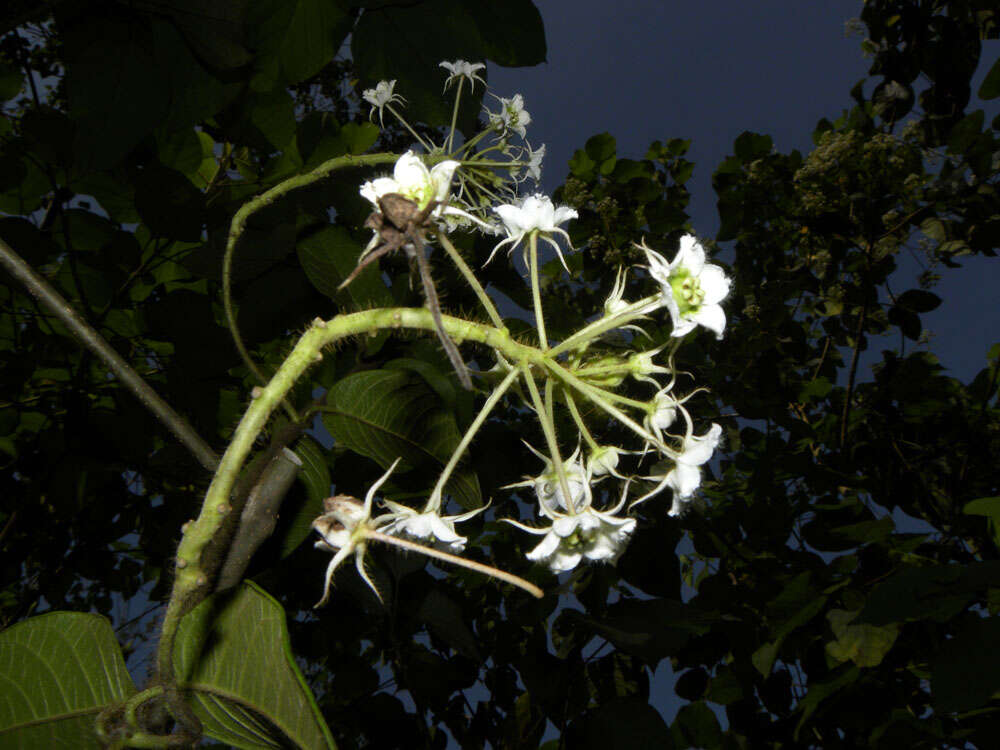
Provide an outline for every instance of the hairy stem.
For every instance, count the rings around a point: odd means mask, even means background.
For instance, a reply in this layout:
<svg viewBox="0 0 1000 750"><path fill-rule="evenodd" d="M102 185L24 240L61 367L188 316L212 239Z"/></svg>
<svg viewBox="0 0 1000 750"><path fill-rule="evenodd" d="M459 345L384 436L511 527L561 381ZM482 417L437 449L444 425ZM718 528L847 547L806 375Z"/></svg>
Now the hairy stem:
<svg viewBox="0 0 1000 750"><path fill-rule="evenodd" d="M541 589L519 577L502 570L454 555L404 539L368 529L364 532L367 539L391 545L405 550L417 552L429 557L469 569L511 584L524 590L537 598L541 598L545 595Z"/></svg>
<svg viewBox="0 0 1000 750"><path fill-rule="evenodd" d="M199 517L188 524L177 552L174 584L164 620L157 655L158 677L167 682L173 682L173 650L180 619L210 593L210 580L202 560L203 553L232 510L229 499L241 467L270 416L306 369L319 360L323 348L349 336L395 329L437 331L437 324L429 310L409 308L384 308L339 316L328 322L318 319L303 335L269 383L255 392L255 396L239 424L209 487ZM440 324L447 335L456 339L483 343L512 360L524 363L521 371L527 371L529 365L542 366L543 355L537 349L514 342L507 332L488 325L442 315Z"/></svg>

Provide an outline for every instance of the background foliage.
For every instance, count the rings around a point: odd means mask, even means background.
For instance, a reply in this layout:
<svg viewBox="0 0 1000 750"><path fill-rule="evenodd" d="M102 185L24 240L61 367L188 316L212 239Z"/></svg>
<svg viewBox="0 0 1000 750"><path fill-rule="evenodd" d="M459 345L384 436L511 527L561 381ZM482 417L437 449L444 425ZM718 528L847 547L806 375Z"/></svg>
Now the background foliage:
<svg viewBox="0 0 1000 750"><path fill-rule="evenodd" d="M335 444L305 434L294 446L306 467L284 506L276 536L254 559L248 585L218 615L234 628L278 611L262 638L273 691L228 683L223 662L184 663L206 684L232 689L214 726L208 697L198 706L211 737L243 746L327 743L326 724L340 747L445 746L449 733L461 747L538 745L549 725L565 747L990 747L997 733L1000 480L999 344L971 383L950 378L930 350L920 316L940 305L933 282L968 254L994 255L1000 240L1000 123L969 107L983 40L999 35L992 2L871 0L860 9L871 76L853 89L851 109L818 124L811 153L779 153L765 134L743 133L713 179L734 287L725 342L698 340L681 351L727 430L727 450L695 511L674 520L655 502L640 506L641 528L617 568L591 567L563 582L525 565L525 539L502 524L471 520L473 549L552 592L537 603L473 577L381 551L371 557L385 607L352 577L343 576L327 609L312 611L326 557L303 543L307 523L331 488L358 496L400 452L414 452L388 489L394 499L424 496L479 398L456 389L434 339L379 336L331 353L295 394L298 409L319 408ZM0 19L0 236L34 266L214 447L223 448L257 381L236 355L220 306L221 257L231 217L245 200L334 156L407 148L407 134L369 124L357 91L392 77L429 134L445 122L438 60L462 58L515 66L538 64L546 54L540 17L530 1L433 0L408 4L319 0L171 3L9 4ZM181 525L198 509L208 475L66 330L17 285L0 288L0 408L1 674L30 670L22 621L51 609L108 616L140 688ZM387 286L373 274L336 293L367 239L357 184L374 170L353 170L277 201L253 218L239 246L233 277L240 331L268 374L309 320L376 304L420 305L404 262L386 261ZM688 227L686 140L654 142L643 160L618 158L614 137L603 133L577 151L557 199L576 207L572 284L550 267L547 301L552 338L574 327L608 295L618 263L639 263L632 241L667 250ZM470 508L536 467L519 440L539 441L514 413L500 411L449 490ZM93 615L50 614L37 620L51 641L33 646L54 655L65 632L87 632L114 656L112 632ZM650 674L669 659L683 706L669 726L650 703ZM495 262L482 272L493 287L527 308L527 285L510 266ZM118 668L114 683L65 711L94 710L137 689ZM224 717L283 716L304 717L299 725L262 722L240 740ZM442 266L438 281L449 309L473 309L464 289ZM912 289L898 269L902 252L923 256L926 270ZM977 96L1000 97L1000 64L994 62ZM484 261L491 243L469 236L462 250ZM0 715L0 732L14 731L30 709ZM471 130L479 107L472 101L461 121ZM654 347L670 334L650 326Z"/></svg>

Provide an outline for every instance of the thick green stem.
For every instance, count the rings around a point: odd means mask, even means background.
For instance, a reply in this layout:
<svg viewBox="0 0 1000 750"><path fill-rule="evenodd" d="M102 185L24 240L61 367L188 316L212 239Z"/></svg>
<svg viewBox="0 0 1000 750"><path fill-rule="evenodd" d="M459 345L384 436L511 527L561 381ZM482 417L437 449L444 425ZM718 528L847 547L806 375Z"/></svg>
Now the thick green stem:
<svg viewBox="0 0 1000 750"><path fill-rule="evenodd" d="M519 374L518 369L512 369L500 384L493 391L484 404L479 413L466 431L461 440L454 450L448 462L441 473L433 490L426 504L423 512L437 512L440 508L444 487L446 483L461 457L477 432L489 414L515 380Z"/></svg>
<svg viewBox="0 0 1000 750"><path fill-rule="evenodd" d="M200 515L187 526L177 552L174 585L164 621L157 656L159 677L168 683L173 681L173 648L180 619L210 592L210 573L202 567L202 553L231 511L229 500L236 478L255 441L274 410L308 367L322 358L321 352L323 348L349 336L395 329L436 331L434 320L429 310L409 308L388 308L363 311L337 317L328 322L317 319L301 338L267 386L255 390L255 396L238 427L207 492ZM511 360L525 362L521 369L527 373L528 365L542 366L543 356L537 349L515 342L504 329L442 315L442 324L446 333L457 342L465 340L483 343Z"/></svg>

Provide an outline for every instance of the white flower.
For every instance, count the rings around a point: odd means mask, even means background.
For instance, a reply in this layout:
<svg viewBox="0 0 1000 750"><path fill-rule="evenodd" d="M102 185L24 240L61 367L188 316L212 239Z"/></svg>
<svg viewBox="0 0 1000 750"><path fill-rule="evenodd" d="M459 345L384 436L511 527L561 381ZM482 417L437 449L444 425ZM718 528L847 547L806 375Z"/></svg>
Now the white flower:
<svg viewBox="0 0 1000 750"><path fill-rule="evenodd" d="M486 506L463 514L452 516L442 516L436 511L419 512L407 506L386 500L382 501L392 512L377 519L384 524L379 529L383 533L412 539L455 554L462 553L468 540L456 532L454 523L464 521L484 511Z"/></svg>
<svg viewBox="0 0 1000 750"><path fill-rule="evenodd" d="M668 308L673 322L672 336L681 337L700 325L713 331L721 340L726 322L725 314L719 303L727 296L730 288L730 280L719 266L707 264L704 249L693 235L685 235L680 242L680 248L673 262L668 263L664 257L643 245L638 246L647 254L650 274L662 287L662 304Z"/></svg>
<svg viewBox="0 0 1000 750"><path fill-rule="evenodd" d="M325 513L314 520L312 526L322 537L315 547L336 553L326 569L323 597L314 607L320 607L328 600L331 583L335 571L350 555L354 553L357 571L380 600L380 595L375 585L368 576L364 567L364 557L367 547L367 532L381 524L378 519L371 520L372 504L375 492L386 481L401 459L397 459L389 468L368 490L363 503L355 498L347 495L338 495L324 500Z"/></svg>
<svg viewBox="0 0 1000 750"><path fill-rule="evenodd" d="M615 283L603 307L605 317L611 317L621 312L630 305L622 299L626 287L627 279L627 270L623 267L619 267L617 271Z"/></svg>
<svg viewBox="0 0 1000 750"><path fill-rule="evenodd" d="M367 89L363 91L362 98L373 106L370 112L370 120L376 111L378 111L380 120L380 126L384 126L383 117L383 111L386 106L396 102L405 103L405 99L399 95L393 93L396 80L388 81L379 81L374 89Z"/></svg>
<svg viewBox="0 0 1000 750"><path fill-rule="evenodd" d="M524 108L524 101L521 94L515 94L514 98L509 99L497 97L502 105L499 113L488 112L490 125L495 129L503 134L513 131L523 138L526 134L526 127L531 121L531 116Z"/></svg>
<svg viewBox="0 0 1000 750"><path fill-rule="evenodd" d="M621 454L631 452L626 451L614 446L599 446L592 450L587 460L587 470L590 475L598 477L608 474L616 476L622 476L617 473L617 469Z"/></svg>
<svg viewBox="0 0 1000 750"><path fill-rule="evenodd" d="M650 375L656 373L670 374L673 370L669 367L665 367L654 363L654 357L660 353L664 347L662 346L654 350L636 353L630 356L628 361L628 365L633 378L637 380L651 383L655 386L659 384Z"/></svg>
<svg viewBox="0 0 1000 750"><path fill-rule="evenodd" d="M650 403L651 407L644 420L644 425L647 430L655 434L658 441L662 442L662 431L667 429L675 422L680 404L669 392L672 388L672 384L656 393Z"/></svg>
<svg viewBox="0 0 1000 750"><path fill-rule="evenodd" d="M525 481L505 486L504 489L528 486L534 487L541 514L553 518L562 511L576 512L587 506L590 500L589 489L589 478L585 472L579 456L579 448L567 459L562 462L571 502L567 501L553 463L550 459L526 442L524 444L538 457L544 461L545 467L537 477L530 478Z"/></svg>
<svg viewBox="0 0 1000 750"><path fill-rule="evenodd" d="M364 183L358 192L378 210L380 210L379 200L384 196L391 193L397 193L413 201L421 209L425 209L433 200L438 204L431 213L434 218L439 219L449 216L461 217L474 222L479 225L489 227L487 223L459 208L448 204L453 176L460 163L453 160L444 160L429 169L421 158L409 150L399 157L394 166L392 177L380 177Z"/></svg>
<svg viewBox="0 0 1000 750"><path fill-rule="evenodd" d="M509 519L503 520L529 533L543 535L542 541L526 555L532 561L543 563L556 573L572 570L584 559L601 562L612 562L620 556L636 526L636 520L632 518L622 518L615 515L624 503L628 486L627 482L619 504L608 511L598 511L589 506L589 484L587 488L588 506L574 515L557 515L548 529L537 529Z"/></svg>
<svg viewBox="0 0 1000 750"><path fill-rule="evenodd" d="M565 206L555 207L550 198L539 193L525 198L520 205L506 204L498 206L494 210L500 217L504 224L508 237L497 244L486 262L488 264L499 249L505 245L511 245L511 250L529 234L537 231L539 236L554 247L564 268L568 269L559 247L551 234L561 234L569 244L570 240L566 231L557 226L578 216L576 210Z"/></svg>
<svg viewBox="0 0 1000 750"><path fill-rule="evenodd" d="M715 449L720 444L722 429L720 425L713 423L708 433L701 436L692 435L684 439L680 453L675 456L675 466L663 476L655 476L645 477L649 480L658 481L658 485L651 491L634 502L633 506L657 494L666 487L670 487L674 492L673 502L668 515L675 516L680 514L684 502L689 499L700 486L701 476L700 466L709 461Z"/></svg>
<svg viewBox="0 0 1000 750"><path fill-rule="evenodd" d="M511 168L512 177L516 180L522 167L525 168L527 176L531 178L536 182L540 182L542 162L545 155L546 147L543 143L538 149L533 150L529 147L522 151L516 163Z"/></svg>
<svg viewBox="0 0 1000 750"><path fill-rule="evenodd" d="M449 71L450 75L446 81L444 91L448 88L454 80L464 77L470 81L472 89L474 90L475 81L479 81L486 85L485 80L476 74L478 71L486 68L485 63L477 63L473 64L463 60L457 60L453 62L441 61L438 67L442 67Z"/></svg>

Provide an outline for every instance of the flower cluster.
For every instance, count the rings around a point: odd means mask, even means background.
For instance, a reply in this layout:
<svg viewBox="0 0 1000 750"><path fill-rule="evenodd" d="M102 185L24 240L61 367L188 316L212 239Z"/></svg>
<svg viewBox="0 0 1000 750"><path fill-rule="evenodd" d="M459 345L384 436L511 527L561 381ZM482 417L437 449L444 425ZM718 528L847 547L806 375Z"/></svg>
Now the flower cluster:
<svg viewBox="0 0 1000 750"><path fill-rule="evenodd" d="M547 244L568 273L565 251L573 252L572 236L563 226L578 213L537 192L518 197L518 184L524 173L537 180L545 147L510 146L512 135L524 139L531 120L520 94L508 99L497 97L501 109L487 113L488 129L454 149L455 125L440 147L414 136L425 153L410 150L398 158L391 176L377 177L361 185L360 192L374 207L376 243L385 223L377 216L391 193L412 202L433 233L477 296L499 335L491 339L498 366L480 376L489 393L421 509L386 500L384 513L372 517L372 498L396 464L371 487L363 502L341 496L328 501L326 513L313 524L323 537L317 545L336 553L327 568L325 602L334 570L353 553L360 575L375 589L364 570L363 557L368 540L391 541L455 563L468 541L455 527L486 508L457 515L442 515L445 484L494 407L504 398L516 397L537 422L545 451L527 446L543 464L541 471L507 487L533 495L536 522L500 519L541 539L525 556L555 573L572 570L583 562L614 562L625 549L639 521L629 513L637 506L670 490L669 516L681 515L702 484L703 472L723 438L721 424L697 427L687 404L704 389L678 390L684 376L673 363L681 343L701 326L722 339L727 321L722 305L732 284L720 266L707 262L705 249L693 235L682 236L672 261L644 244L637 246L645 255L652 294L629 302L629 269L618 269L607 300L591 321L559 342L549 342L539 274L539 240ZM538 346L512 342L492 300L446 237L458 226L502 234L486 261L490 262L500 250L520 247L532 294ZM444 91L455 90L456 102L466 84L473 91L485 65L461 60L441 63L448 73ZM662 311L671 324L670 335L655 348L622 349L621 341L639 342L646 334L642 324ZM394 81L381 82L363 95L380 117L386 108L406 125L393 105L404 103L394 91ZM632 435L632 445L613 445L597 438L611 427ZM637 399L626 387L650 393ZM614 347L605 342L612 332L618 340ZM566 409L566 419L554 418L558 409ZM565 456L561 445L577 445ZM447 335L437 329L447 350ZM477 151L492 136L493 144ZM498 163L496 152L508 158Z"/></svg>

